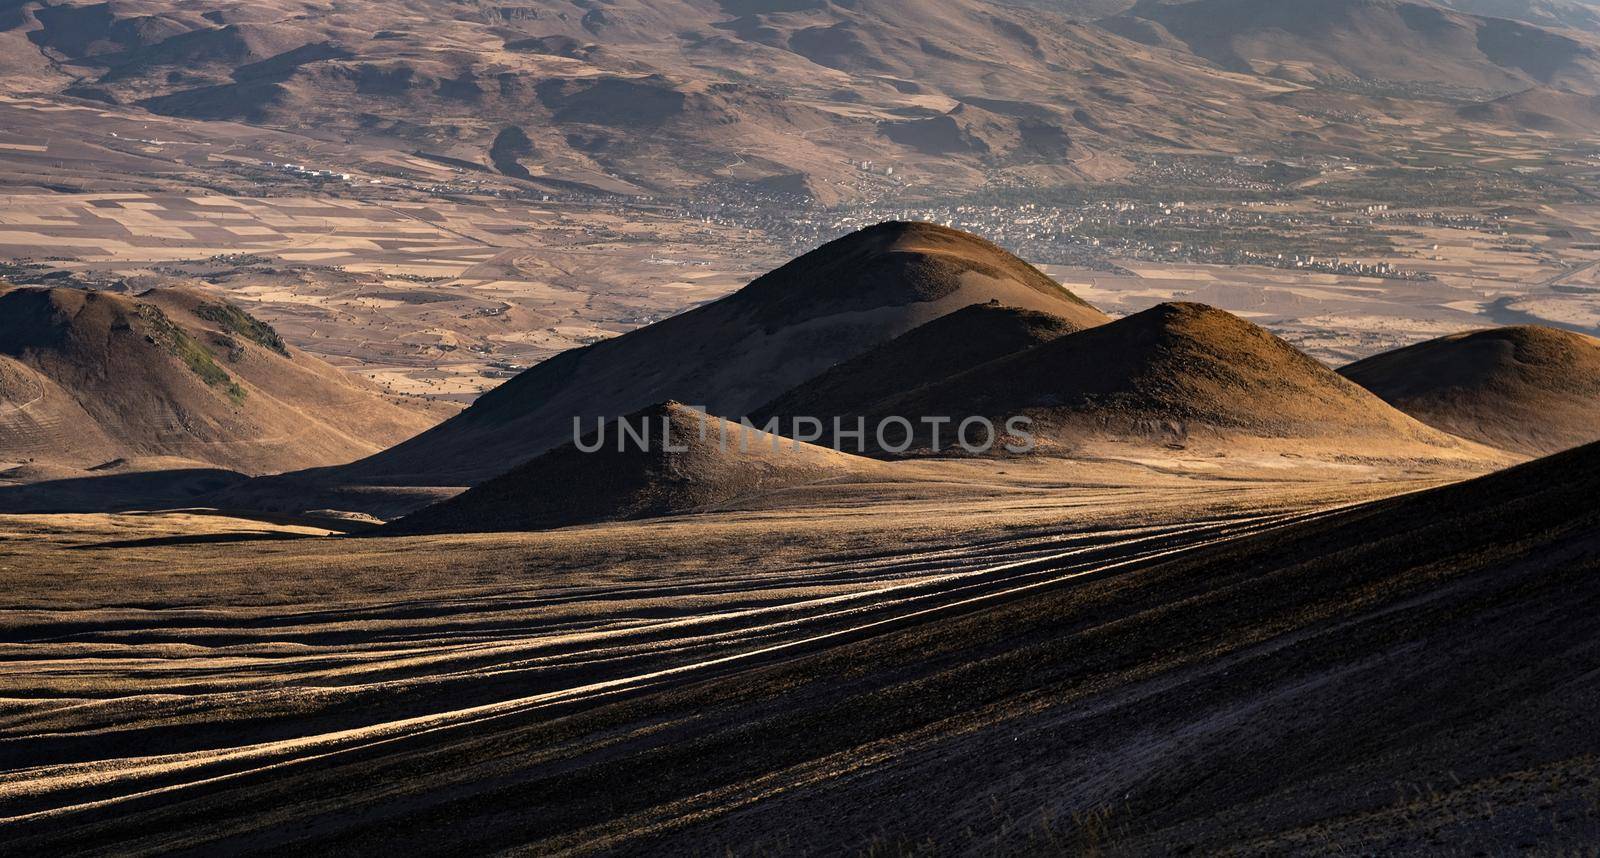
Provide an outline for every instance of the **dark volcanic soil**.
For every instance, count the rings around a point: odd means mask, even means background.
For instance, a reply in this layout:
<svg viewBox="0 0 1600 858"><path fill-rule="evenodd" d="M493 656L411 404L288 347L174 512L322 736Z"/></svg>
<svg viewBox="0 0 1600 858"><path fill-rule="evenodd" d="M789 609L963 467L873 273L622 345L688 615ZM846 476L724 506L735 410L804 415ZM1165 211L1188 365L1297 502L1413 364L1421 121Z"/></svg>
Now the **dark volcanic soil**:
<svg viewBox="0 0 1600 858"><path fill-rule="evenodd" d="M617 521L703 511L744 496L831 479L868 476L882 470L880 463L757 431L669 402L624 417L607 423L604 431L587 433L581 450L574 442L566 444L463 494L410 515L385 528L384 533L403 534L537 530L604 521Z"/></svg>
<svg viewBox="0 0 1600 858"><path fill-rule="evenodd" d="M1577 849L1600 837L1593 711L1600 695L1600 513L1590 501L1600 486L1600 445L1468 483L1336 512L1310 514L1255 535L1147 541L1148 550L1192 547L1180 555L1105 553L1088 545L1076 561L1049 558L972 578L967 600L724 661L711 646L699 662L629 682L457 711L444 721L349 735L326 733L310 745L258 746L237 757L154 760L146 771L89 776L70 767L29 772L0 811L44 815L2 823L10 846L26 852L291 850L308 855L404 851L653 854L926 852L1393 853L1468 843L1493 855L1528 847ZM82 734L7 740L7 766L143 750L131 738ZM232 741L284 739L292 719L237 723ZM595 682L624 654L595 642L581 666ZM172 793L118 794L168 785Z"/></svg>

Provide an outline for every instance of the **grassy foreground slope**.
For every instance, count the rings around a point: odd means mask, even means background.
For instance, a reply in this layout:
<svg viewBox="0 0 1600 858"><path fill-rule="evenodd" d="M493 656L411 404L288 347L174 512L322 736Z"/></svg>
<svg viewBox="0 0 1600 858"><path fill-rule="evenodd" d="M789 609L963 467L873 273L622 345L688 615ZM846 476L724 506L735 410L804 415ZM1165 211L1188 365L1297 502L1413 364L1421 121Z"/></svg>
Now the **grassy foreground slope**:
<svg viewBox="0 0 1600 858"><path fill-rule="evenodd" d="M251 722L262 762L233 770L204 754L116 774L93 763L28 770L0 799L0 825L17 848L49 852L116 846L120 851L281 849L320 855L427 847L452 852L707 854L733 847L780 854L880 851L1088 851L1394 852L1471 841L1494 853L1534 842L1549 848L1590 843L1600 832L1592 711L1600 695L1600 514L1589 501L1600 484L1600 447L1593 446L1457 486L1302 518L1298 524L1132 563L1088 553L1076 576L1038 577L1031 589L973 591L986 597L789 650L671 672L622 688L473 709L430 729L327 735L300 753L269 740L294 734L288 721ZM67 734L13 745L73 757L105 744L106 736ZM573 679L603 675L622 650L579 649ZM118 778L137 776L145 792L116 799ZM468 685L439 705L460 706ZM518 674L500 671L491 680L516 684ZM422 563L427 543L406 546Z"/></svg>

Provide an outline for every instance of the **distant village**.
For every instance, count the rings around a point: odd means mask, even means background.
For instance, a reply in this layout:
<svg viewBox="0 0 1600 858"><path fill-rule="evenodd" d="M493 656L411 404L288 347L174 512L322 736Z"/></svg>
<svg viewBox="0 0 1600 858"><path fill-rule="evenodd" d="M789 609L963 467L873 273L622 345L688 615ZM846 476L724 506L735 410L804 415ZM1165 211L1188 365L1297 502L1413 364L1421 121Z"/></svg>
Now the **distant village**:
<svg viewBox="0 0 1600 858"><path fill-rule="evenodd" d="M397 177L380 178L293 163L264 162L274 175L321 183L340 182L379 193L415 192L555 202L624 213L635 207L704 224L757 230L772 240L778 250L793 256L862 227L889 219L929 221L980 234L1033 262L1118 271L1120 261L1258 266L1391 280L1430 281L1434 275L1382 256L1400 256L1372 226L1379 224L1466 229L1504 236L1504 225L1497 216L1444 211L1392 210L1386 203L1354 207L1348 202L1304 198L1292 203L1282 198L1283 180L1339 168L1339 164L1299 164L1241 158L1153 160L1142 168L1148 189L1203 186L1212 199L1199 203L1176 199L1086 199L1044 202L1030 188L1008 188L993 204L967 201L906 203L878 185L866 201L826 209L794 196L738 185L720 186L690 198L629 198L572 191L560 193L510 189L458 168L459 178L442 183L420 183ZM895 168L868 161L860 164L861 172L891 178ZM1220 203L1214 197L1223 190L1240 197Z"/></svg>
<svg viewBox="0 0 1600 858"><path fill-rule="evenodd" d="M1389 261L1366 261L1308 250L1319 243L1318 235L1339 225L1332 216L1289 209L1282 204L1262 203L1239 206L1192 206L1184 202L1101 201L1077 206L960 204L914 207L869 206L812 213L770 205L734 206L709 202L686 206L684 214L710 224L757 228L778 240L793 255L870 224L893 219L932 222L979 234L1036 263L1070 265L1100 270L1117 270L1116 260L1225 265L1251 265L1393 280L1428 281L1436 278L1428 272L1406 268ZM1383 248L1374 247L1369 255L1381 255Z"/></svg>

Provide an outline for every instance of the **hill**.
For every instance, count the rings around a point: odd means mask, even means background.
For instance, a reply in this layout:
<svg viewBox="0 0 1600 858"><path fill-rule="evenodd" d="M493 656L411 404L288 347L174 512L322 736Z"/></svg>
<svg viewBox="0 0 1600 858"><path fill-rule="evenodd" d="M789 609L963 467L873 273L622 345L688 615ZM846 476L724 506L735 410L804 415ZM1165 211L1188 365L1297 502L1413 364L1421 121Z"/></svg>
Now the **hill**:
<svg viewBox="0 0 1600 858"><path fill-rule="evenodd" d="M419 511L387 526L383 532L396 534L538 530L605 521L619 521L703 511L753 493L770 492L830 479L873 474L884 467L870 460L770 435L669 402L644 409L619 419L634 435L626 435L617 420L583 438L583 450L575 442L563 445L458 496Z"/></svg>
<svg viewBox="0 0 1600 858"><path fill-rule="evenodd" d="M1128 11L1100 22L1114 32L1148 44L1181 47L1233 71L1276 76L1305 82L1350 80L1434 85L1501 92L1537 84L1569 84L1593 90L1600 81L1600 57L1590 43L1522 22L1450 11L1433 4L1403 0L1194 0L1144 0Z"/></svg>
<svg viewBox="0 0 1600 858"><path fill-rule="evenodd" d="M1600 5L1592 0L1441 0L1441 4L1460 11L1482 16L1512 19L1547 28L1572 29L1600 34Z"/></svg>
<svg viewBox="0 0 1600 858"><path fill-rule="evenodd" d="M1536 87L1485 102L1460 108L1456 111L1460 118L1472 121L1492 123L1501 127L1560 134L1583 134L1600 132L1600 96L1591 95L1546 87Z"/></svg>
<svg viewBox="0 0 1600 858"><path fill-rule="evenodd" d="M790 390L757 410L752 418L760 425L772 417L802 415L825 419L837 416L866 414L871 407L910 388L942 380L994 360L1083 329L1064 318L1047 313L1010 307L993 302L969 306L919 327L836 366Z"/></svg>
<svg viewBox="0 0 1600 858"><path fill-rule="evenodd" d="M1043 448L1069 451L1082 439L1106 436L1178 445L1218 437L1314 442L1348 455L1378 458L1393 455L1472 455L1465 444L1416 422L1256 325L1212 307L1167 303L1099 327L1064 336L875 404L870 414L946 416L958 421L970 416L987 416L998 426L1011 416L1027 414L1037 422Z"/></svg>
<svg viewBox="0 0 1600 858"><path fill-rule="evenodd" d="M1371 357L1340 369L1340 373L1413 417L1436 428L1495 447L1529 455L1546 455L1600 439L1600 340L1577 333L1541 327L1525 326L1474 331L1441 338Z"/></svg>
<svg viewBox="0 0 1600 858"><path fill-rule="evenodd" d="M68 288L16 287L0 292L0 461L88 469L114 461L173 456L194 465L258 474L340 463L371 453L428 428L441 414L434 406L384 395L373 386L285 344L271 328L223 300L188 289L162 289L134 296Z"/></svg>
<svg viewBox="0 0 1600 858"><path fill-rule="evenodd" d="M837 239L763 276L728 297L618 337L560 355L521 374L480 398L468 410L413 440L318 479L424 486L458 486L481 482L571 438L573 419L613 418L668 399L705 407L710 413L737 419L808 379L883 342L960 308L984 301L1049 313L1083 328L1106 322L1105 316L1026 263L976 236L928 224L889 222Z"/></svg>
<svg viewBox="0 0 1600 858"><path fill-rule="evenodd" d="M880 133L889 140L925 155L963 154L975 156L987 163L1059 162L1079 153L1074 149L1071 136L1062 122L1049 120L1049 111L1039 108L1024 109L1022 116L1009 116L962 103L945 113L935 116L886 121L879 126Z"/></svg>
<svg viewBox="0 0 1600 858"><path fill-rule="evenodd" d="M249 478L239 472L181 458L156 456L133 459L116 459L88 468L32 463L0 468L0 513L91 513L112 511L175 509L200 505L203 497L242 483Z"/></svg>

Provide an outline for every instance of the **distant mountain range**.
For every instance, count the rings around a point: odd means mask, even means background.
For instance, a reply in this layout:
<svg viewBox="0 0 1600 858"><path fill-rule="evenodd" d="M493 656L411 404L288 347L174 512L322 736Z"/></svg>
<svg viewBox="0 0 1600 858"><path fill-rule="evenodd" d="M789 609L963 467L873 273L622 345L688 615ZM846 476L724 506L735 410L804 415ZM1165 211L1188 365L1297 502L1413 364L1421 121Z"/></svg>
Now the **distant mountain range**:
<svg viewBox="0 0 1600 858"><path fill-rule="evenodd" d="M1589 0L1440 0L1441 4L1471 14L1516 20L1544 27L1576 29L1600 34L1600 4Z"/></svg>
<svg viewBox="0 0 1600 858"><path fill-rule="evenodd" d="M1594 87L1600 56L1591 43L1521 22L1456 13L1429 3L1406 0L1319 0L1315 2L1283 2L1279 0L1191 0L1183 3L1143 0L1127 12L1101 24L1142 43L1184 49L1227 69L1310 83L1341 79L1414 83L1421 82L1487 90L1521 89L1536 84Z"/></svg>
<svg viewBox="0 0 1600 858"><path fill-rule="evenodd" d="M1292 132L1317 133L1318 122L1276 99L1286 88L1375 84L1482 101L1537 86L1600 93L1599 36L1576 29L1595 11L1589 4L1537 4L1518 20L1502 19L1500 4L1461 2L1453 10L1422 0L1200 0L1138 3L1034 2L1028 8L986 0L946 0L933 15L920 0L849 3L803 0L620 0L602 5L566 0L463 6L432 0L376 0L354 5L216 2L180 7L146 0L70 5L10 2L0 20L0 74L13 89L136 106L175 116L304 129L442 158L533 189L629 194L711 187L832 202L867 195L898 183L949 190L972 189L999 175L1024 182L1058 183L1125 176L1131 165L1107 149L1263 150ZM1379 143L1382 129L1346 129L1342 132ZM1457 116L1458 121L1496 124L1499 113Z"/></svg>

